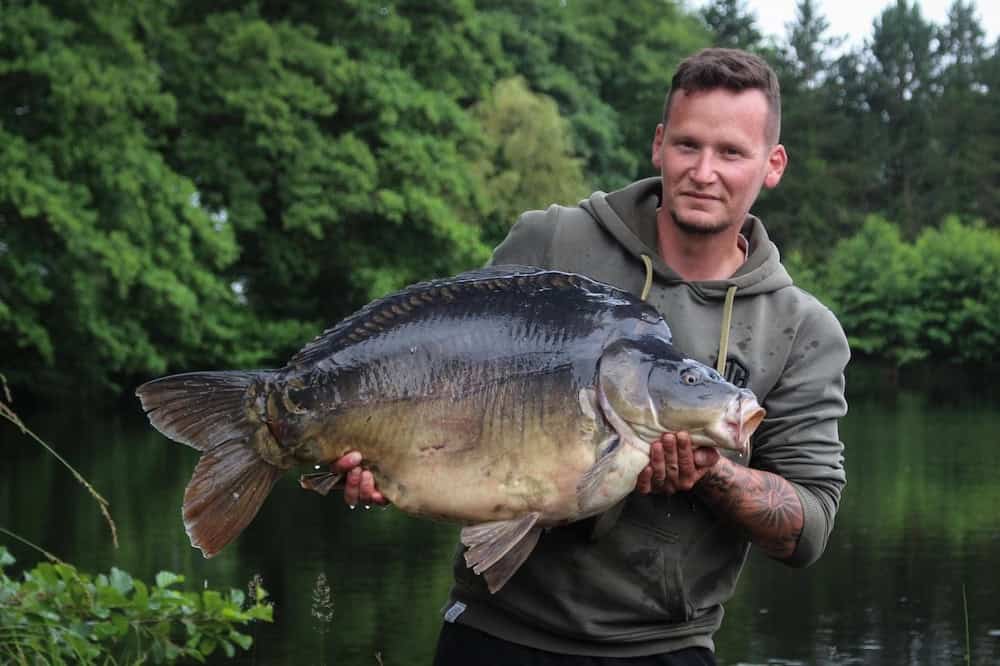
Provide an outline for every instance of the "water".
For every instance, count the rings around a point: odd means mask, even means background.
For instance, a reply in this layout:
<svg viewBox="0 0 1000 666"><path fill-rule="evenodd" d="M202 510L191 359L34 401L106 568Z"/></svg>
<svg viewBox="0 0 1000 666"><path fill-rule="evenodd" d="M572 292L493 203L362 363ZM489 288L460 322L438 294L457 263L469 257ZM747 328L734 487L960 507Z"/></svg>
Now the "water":
<svg viewBox="0 0 1000 666"><path fill-rule="evenodd" d="M256 647L236 662L244 664L422 664L430 661L448 585L456 528L407 517L393 509L350 510L336 497L325 498L299 490L293 474L281 480L251 526L218 556L208 561L189 545L179 517L183 493L198 453L153 434L136 411L92 419L62 414L33 414L28 419L110 502L122 545L114 551L107 527L89 496L60 465L6 422L0 426L0 524L90 572L117 566L148 581L163 568L185 575L188 590L204 586L245 588L259 574L275 605L275 624L255 626ZM909 393L851 395L851 413L843 424L849 480L834 534L821 562L805 570L790 569L758 555L752 555L716 640L720 664L907 664L963 664L968 629L973 664L1000 664L1000 457L1000 414L987 392L967 397L946 389L938 395ZM24 566L38 561L35 552L1 535L0 539ZM328 594L316 584L325 575Z"/></svg>

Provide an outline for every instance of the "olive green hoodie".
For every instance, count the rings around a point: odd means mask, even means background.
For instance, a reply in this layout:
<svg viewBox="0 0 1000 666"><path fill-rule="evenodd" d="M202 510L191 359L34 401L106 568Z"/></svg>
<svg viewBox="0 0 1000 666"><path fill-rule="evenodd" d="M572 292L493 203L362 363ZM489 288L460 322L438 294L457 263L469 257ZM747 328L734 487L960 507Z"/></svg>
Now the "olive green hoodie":
<svg viewBox="0 0 1000 666"><path fill-rule="evenodd" d="M804 530L788 565L804 566L818 559L826 546L845 479L837 422L846 412L843 372L849 357L848 343L834 315L813 297L794 286L760 220L749 216L742 230L750 245L746 263L728 280L687 282L662 262L657 253L656 213L661 193L660 178L650 178L609 194L597 192L577 207L557 207L525 213L493 255L492 264L527 264L578 272L640 295L648 276L643 256L649 257L653 279L647 301L659 309L672 329L674 345L687 355L714 366L719 354L726 291L735 286L726 368L729 380L753 390L768 414L752 439L749 466L779 474L792 483L804 507ZM632 494L619 514L546 531L530 558L500 592L490 596L480 578L467 570L461 555L455 562L456 581L444 617L513 641L551 651L583 655L628 656L663 653L691 646L714 648L712 635L722 623L722 604L731 597L750 546L743 534L717 517L693 492L667 496Z"/></svg>

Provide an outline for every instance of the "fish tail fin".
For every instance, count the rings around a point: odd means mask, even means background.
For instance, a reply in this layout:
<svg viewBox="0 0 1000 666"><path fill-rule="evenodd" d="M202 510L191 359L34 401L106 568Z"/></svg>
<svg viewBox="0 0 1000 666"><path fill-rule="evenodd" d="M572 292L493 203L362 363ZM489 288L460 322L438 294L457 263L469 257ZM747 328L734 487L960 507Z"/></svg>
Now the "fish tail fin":
<svg viewBox="0 0 1000 666"><path fill-rule="evenodd" d="M151 424L165 436L203 452L185 492L183 507L184 524L191 543L202 551L205 557L213 557L251 522L283 470L261 458L255 447L263 443L278 445L267 426L253 411L254 390L269 372L191 372L146 382L135 391Z"/></svg>

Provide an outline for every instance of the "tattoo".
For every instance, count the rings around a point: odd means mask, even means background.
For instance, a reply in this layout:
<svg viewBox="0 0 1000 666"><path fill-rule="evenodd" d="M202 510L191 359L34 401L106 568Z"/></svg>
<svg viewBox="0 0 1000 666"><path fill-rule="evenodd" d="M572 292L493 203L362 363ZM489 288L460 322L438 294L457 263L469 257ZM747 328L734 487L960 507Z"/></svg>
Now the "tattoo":
<svg viewBox="0 0 1000 666"><path fill-rule="evenodd" d="M802 532L803 522L803 507L793 487L783 477L767 472L746 468L731 464L721 464L703 477L697 488L699 495L726 517L746 532L752 541L772 556L782 558L790 556L794 551Z"/></svg>

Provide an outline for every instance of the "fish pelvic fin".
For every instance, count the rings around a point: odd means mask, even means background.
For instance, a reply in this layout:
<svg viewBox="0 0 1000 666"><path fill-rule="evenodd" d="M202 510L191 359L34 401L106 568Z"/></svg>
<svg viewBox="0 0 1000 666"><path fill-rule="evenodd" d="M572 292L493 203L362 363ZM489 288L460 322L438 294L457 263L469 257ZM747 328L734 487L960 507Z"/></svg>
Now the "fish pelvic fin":
<svg viewBox="0 0 1000 666"><path fill-rule="evenodd" d="M264 448L278 448L278 443L254 408L255 393L269 373L257 372L225 371L188 373L160 378L142 385L135 391L151 424L165 436L203 452L185 492L182 512L185 528L193 546L198 547L206 557L214 556L249 524L284 470L262 458L258 451Z"/></svg>
<svg viewBox="0 0 1000 666"><path fill-rule="evenodd" d="M542 530L536 524L540 516L539 512L533 512L516 519L483 523L462 528L460 539L468 548L464 554L467 565L477 574L482 574L491 593L498 592L516 572L531 553L536 545Z"/></svg>

